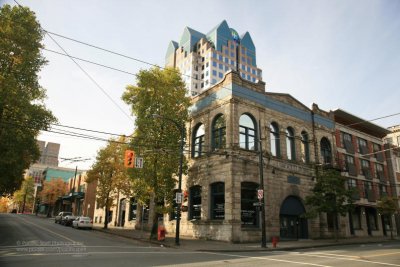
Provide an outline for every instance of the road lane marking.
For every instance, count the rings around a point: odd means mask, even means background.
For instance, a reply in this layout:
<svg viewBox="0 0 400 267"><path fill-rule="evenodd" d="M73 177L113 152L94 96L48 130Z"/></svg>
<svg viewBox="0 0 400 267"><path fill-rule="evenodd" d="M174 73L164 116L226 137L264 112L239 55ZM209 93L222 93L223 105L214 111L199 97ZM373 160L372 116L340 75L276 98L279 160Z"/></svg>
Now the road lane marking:
<svg viewBox="0 0 400 267"><path fill-rule="evenodd" d="M333 256L342 257L349 258L360 259L360 257L358 256L347 255L339 254L332 253L318 252L313 252L309 253L306 254L309 254L314 255L312 254L318 255L322 255Z"/></svg>
<svg viewBox="0 0 400 267"><path fill-rule="evenodd" d="M63 235L50 230L43 227L37 225L33 223L29 222L21 217L18 217L26 223L30 224L39 228L46 231L56 235L65 239L72 242L77 243L78 243L78 242Z"/></svg>
<svg viewBox="0 0 400 267"><path fill-rule="evenodd" d="M200 254L205 252L174 252L166 251L148 252L134 251L130 252L124 251L109 251L107 252L87 252L81 253L83 252L77 253L70 252L62 253L64 252L57 253L59 252L49 253L30 253L7 255L0 255L0 258L11 257L16 257L37 256L52 256L73 255L80 255L85 256L97 254L107 255L108 254L114 255L115 254L169 254L167 255L174 254L178 255L187 254Z"/></svg>
<svg viewBox="0 0 400 267"><path fill-rule="evenodd" d="M383 265L388 266L395 266L400 267L400 265L399 264L395 264L380 262L365 260L361 259L345 258L340 257L326 256L322 254L314 253L305 253L300 255L311 257L329 258L334 259L339 259L347 261L352 261L363 262L373 264Z"/></svg>
<svg viewBox="0 0 400 267"><path fill-rule="evenodd" d="M237 255L233 254L208 252L204 252L204 253L216 255L221 255L234 257L241 258L259 259L263 260L279 262L291 263L293 264L306 265L322 267L331 267L333 266L316 264L313 263L301 262L286 260L276 259L264 257L246 256Z"/></svg>
<svg viewBox="0 0 400 267"><path fill-rule="evenodd" d="M400 252L392 252L390 253L386 253L378 254L368 255L367 258L374 257L378 257L385 256L389 255L400 254Z"/></svg>

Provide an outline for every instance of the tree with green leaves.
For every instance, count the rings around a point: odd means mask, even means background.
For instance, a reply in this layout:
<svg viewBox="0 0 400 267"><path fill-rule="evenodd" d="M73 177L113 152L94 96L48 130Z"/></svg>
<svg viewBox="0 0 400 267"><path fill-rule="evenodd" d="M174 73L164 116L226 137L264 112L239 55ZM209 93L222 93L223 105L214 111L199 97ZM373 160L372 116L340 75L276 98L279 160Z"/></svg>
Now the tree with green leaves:
<svg viewBox="0 0 400 267"><path fill-rule="evenodd" d="M13 201L18 204L19 210L22 213L24 213L26 209L32 209L34 205L33 206L34 190L35 192L34 185L34 181L32 176L28 177L23 181L20 189L14 192L13 197Z"/></svg>
<svg viewBox="0 0 400 267"><path fill-rule="evenodd" d="M117 197L119 192L130 195L131 187L124 164L124 153L127 147L123 137L118 140L111 139L105 148L99 150L96 161L88 172L86 181L89 183L97 180L96 200L100 207L105 209L104 229L108 229L108 224L111 218L109 218L109 210L114 204L115 199L118 201Z"/></svg>
<svg viewBox="0 0 400 267"><path fill-rule="evenodd" d="M185 127L185 124L188 120L188 111L190 104L190 98L186 96L186 92L185 85L179 73L176 69L169 68L163 69L157 68L153 68L149 70L141 70L137 76L137 85L128 85L122 99L131 106L132 112L135 117L135 131L130 146L135 151L136 155L144 158L144 164L143 169L132 169L131 176L133 181L135 194L139 203L148 203L150 199L155 203L155 208L152 215L153 221L153 231L157 222L157 213L164 213L173 209L174 188L176 188L178 173L179 173L181 134Z"/></svg>
<svg viewBox="0 0 400 267"><path fill-rule="evenodd" d="M385 196L380 199L377 204L377 209L379 213L383 216L387 216L390 225L391 239L393 239L393 230L392 217L398 210L397 203L398 199L393 197Z"/></svg>
<svg viewBox="0 0 400 267"><path fill-rule="evenodd" d="M338 224L340 216L345 216L349 211L353 210L353 198L354 190L346 188L347 178L341 175L340 171L332 168L322 168L319 172L315 186L312 190L312 194L306 197L305 202L310 208L306 215L309 217L315 217L321 213L332 214L334 219L333 223L335 236L335 240L338 241Z"/></svg>
<svg viewBox="0 0 400 267"><path fill-rule="evenodd" d="M39 159L40 155L36 140L40 130L46 129L57 120L48 109L47 110L43 102L46 96L45 91L38 83L38 73L47 62L41 54L42 42L44 34L33 12L24 7L5 5L0 10L0 191L1 195L11 194L21 186L24 172L30 165Z"/></svg>

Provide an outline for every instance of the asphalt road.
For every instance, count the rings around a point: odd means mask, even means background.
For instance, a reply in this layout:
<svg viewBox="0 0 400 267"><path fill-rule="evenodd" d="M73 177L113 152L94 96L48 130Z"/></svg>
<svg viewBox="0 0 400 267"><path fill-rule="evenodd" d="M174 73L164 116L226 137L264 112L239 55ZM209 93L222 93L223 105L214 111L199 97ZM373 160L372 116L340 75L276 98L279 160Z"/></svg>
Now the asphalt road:
<svg viewBox="0 0 400 267"><path fill-rule="evenodd" d="M400 242L392 242L383 244L365 245L354 245L293 251L239 252L222 253L218 252L203 252L163 247L116 236L97 231L85 230L79 230L57 224L52 220L28 215L6 214L0 214L0 266L21 266L25 267L34 266L68 267L75 266L125 266L228 266L290 266L360 266L364 267L381 266L400 266Z"/></svg>

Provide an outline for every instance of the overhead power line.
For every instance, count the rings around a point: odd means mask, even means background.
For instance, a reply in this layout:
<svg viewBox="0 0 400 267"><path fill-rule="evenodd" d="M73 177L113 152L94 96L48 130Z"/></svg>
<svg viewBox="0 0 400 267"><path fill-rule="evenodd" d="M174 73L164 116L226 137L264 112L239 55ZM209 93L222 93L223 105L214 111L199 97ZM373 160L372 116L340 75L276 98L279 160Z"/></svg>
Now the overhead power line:
<svg viewBox="0 0 400 267"><path fill-rule="evenodd" d="M55 51L50 49L42 48L42 50L43 50L60 55L68 57L81 61L95 65L105 68L106 68L123 73L137 77L137 74L136 74L123 70L112 67L102 64L92 61L80 58L66 54L64 54L60 52Z"/></svg>
<svg viewBox="0 0 400 267"><path fill-rule="evenodd" d="M130 119L133 119L128 115L119 106L105 91L75 60L75 59L99 66L130 75L137 76L137 75L126 71L88 60L72 56L67 53L55 40L51 35L52 35L68 40L90 47L122 57L155 67L166 69L166 68L157 65L140 59L117 52L92 44L69 37L58 33L52 32L42 28L42 29L64 52L64 54L59 52L48 49L43 49L60 55L67 56L93 81L114 104ZM363 121L347 125L345 126L351 126L368 122L370 122L390 117L400 115L400 113L397 113L389 115L369 120L363 120ZM198 81L202 81L201 79L194 77L190 75L180 73L181 75ZM215 96L209 96L217 100L223 100ZM233 89L222 86L222 88L231 91ZM241 94L250 96L251 95L244 93ZM16 0L14 2L21 6ZM218 84L210 82L213 85ZM179 70L176 71L179 72Z"/></svg>
<svg viewBox="0 0 400 267"><path fill-rule="evenodd" d="M101 90L106 97L130 120L133 121L130 115L125 112L118 104L100 85L81 65L72 57L69 54L44 28L40 26L41 28L57 46L63 51L65 55L67 55L80 70L95 84L97 88ZM22 7L22 6L18 1L14 0L14 1L18 6Z"/></svg>
<svg viewBox="0 0 400 267"><path fill-rule="evenodd" d="M161 69L167 69L158 65L133 57L117 52L95 45L85 42L63 35L45 30L47 33L81 44L87 46L119 56L136 61L150 66L157 67ZM102 64L91 61L85 59L74 57L75 59L110 69L120 72L135 76L137 77L137 75L123 70L118 69ZM400 115L400 113L397 113L389 115L369 120L363 120L365 121L350 124L346 126L351 126L364 123L366 122L370 122L390 117ZM197 81L202 81L201 79L190 75L180 73L182 76L190 78ZM47 49L45 50L65 56L70 56L58 52ZM222 85L222 88L231 91L233 90ZM222 99L212 96L215 100L222 100ZM210 82L211 85L216 85L217 83ZM242 94L250 96L249 94L243 93Z"/></svg>

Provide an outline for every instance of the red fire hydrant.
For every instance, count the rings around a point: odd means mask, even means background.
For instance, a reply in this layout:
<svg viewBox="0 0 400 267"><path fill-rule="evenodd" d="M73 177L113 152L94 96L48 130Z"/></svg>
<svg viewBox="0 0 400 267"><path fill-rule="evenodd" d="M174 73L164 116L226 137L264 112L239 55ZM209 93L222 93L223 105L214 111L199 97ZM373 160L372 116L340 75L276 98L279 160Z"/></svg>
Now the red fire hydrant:
<svg viewBox="0 0 400 267"><path fill-rule="evenodd" d="M272 244L273 248L276 248L277 244L279 240L279 238L275 236L273 236L272 239Z"/></svg>
<svg viewBox="0 0 400 267"><path fill-rule="evenodd" d="M159 226L158 229L158 241L164 241L165 239L165 235L166 231L164 226Z"/></svg>

